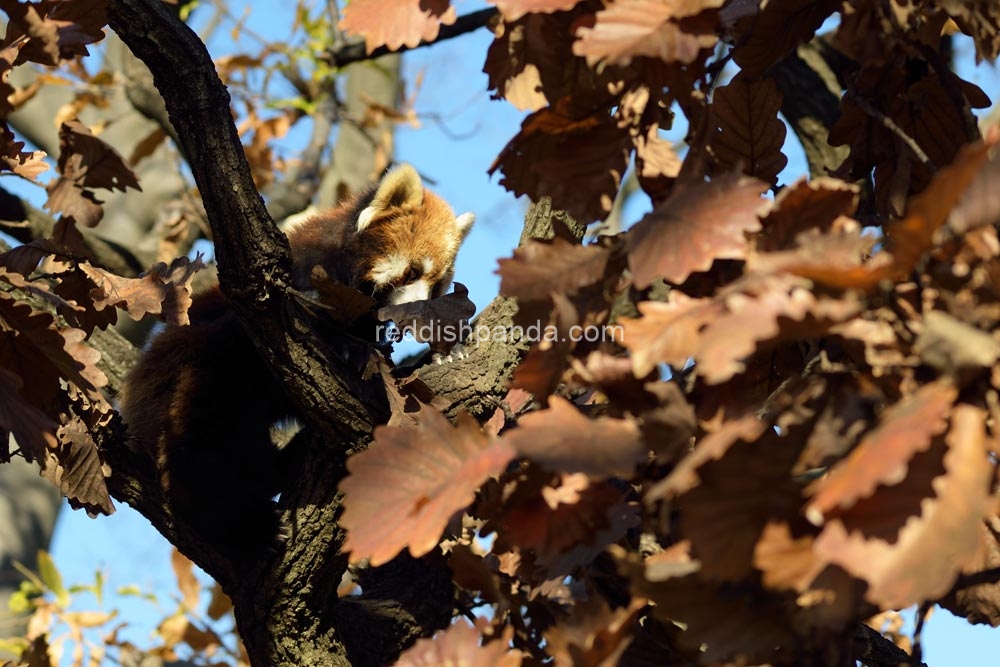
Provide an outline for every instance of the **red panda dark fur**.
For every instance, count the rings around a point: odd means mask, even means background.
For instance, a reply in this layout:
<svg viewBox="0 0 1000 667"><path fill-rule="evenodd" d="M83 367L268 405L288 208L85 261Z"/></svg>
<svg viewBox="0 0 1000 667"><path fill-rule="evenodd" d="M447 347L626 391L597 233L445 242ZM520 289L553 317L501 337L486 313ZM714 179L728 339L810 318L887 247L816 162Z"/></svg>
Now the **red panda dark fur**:
<svg viewBox="0 0 1000 667"><path fill-rule="evenodd" d="M255 349L221 290L216 286L194 297L188 326L169 326L154 338L128 376L121 401L121 411L134 444L151 455L173 515L199 531L208 531L237 558L252 557L259 547L270 545L279 533L273 498L281 489L281 453L272 441L271 428L276 422L296 416L292 404ZM456 217L446 202L423 187L416 171L406 164L387 173L378 186L354 201L292 224L287 231L292 256L294 288L310 291L313 266L321 265L331 277L374 297L379 306L441 296L451 283L456 252L474 220L471 213Z"/></svg>

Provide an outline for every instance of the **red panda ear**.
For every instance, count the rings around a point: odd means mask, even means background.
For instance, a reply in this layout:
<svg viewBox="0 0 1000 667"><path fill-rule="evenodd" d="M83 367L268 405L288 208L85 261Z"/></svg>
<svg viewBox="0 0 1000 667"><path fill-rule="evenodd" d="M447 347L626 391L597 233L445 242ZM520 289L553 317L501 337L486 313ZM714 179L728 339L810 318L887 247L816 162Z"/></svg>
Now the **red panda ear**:
<svg viewBox="0 0 1000 667"><path fill-rule="evenodd" d="M422 203L424 195L423 187L420 176L410 164L402 164L385 175L379 184L370 203L359 215L357 223L357 231L363 231L372 221L376 216L392 208L411 206L416 206Z"/></svg>
<svg viewBox="0 0 1000 667"><path fill-rule="evenodd" d="M455 219L455 223L458 229L460 236L464 239L470 230L475 220L475 215L471 212L467 212L460 215Z"/></svg>

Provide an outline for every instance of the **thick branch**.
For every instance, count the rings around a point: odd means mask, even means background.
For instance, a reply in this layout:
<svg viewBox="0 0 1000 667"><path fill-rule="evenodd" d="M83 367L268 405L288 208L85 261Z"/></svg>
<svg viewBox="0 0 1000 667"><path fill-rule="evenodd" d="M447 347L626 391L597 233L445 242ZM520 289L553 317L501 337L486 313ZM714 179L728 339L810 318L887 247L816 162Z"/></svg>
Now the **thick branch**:
<svg viewBox="0 0 1000 667"><path fill-rule="evenodd" d="M346 365L309 334L301 307L287 294L289 261L287 241L269 217L251 179L249 167L231 117L228 92L219 79L207 50L195 33L155 0L113 0L109 5L109 23L138 58L148 66L167 105L168 112L201 193L212 230L219 264L220 282L259 350L312 421L334 440L353 442L365 439L386 410L370 395L363 401L364 389L341 380L353 375Z"/></svg>

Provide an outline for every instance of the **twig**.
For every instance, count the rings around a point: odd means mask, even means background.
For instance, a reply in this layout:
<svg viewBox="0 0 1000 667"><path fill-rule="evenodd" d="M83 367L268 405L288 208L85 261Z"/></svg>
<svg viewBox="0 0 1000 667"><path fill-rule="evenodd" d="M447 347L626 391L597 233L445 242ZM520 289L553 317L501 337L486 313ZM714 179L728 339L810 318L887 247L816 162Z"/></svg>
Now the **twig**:
<svg viewBox="0 0 1000 667"><path fill-rule="evenodd" d="M880 111L872 106L868 101L857 95L853 95L853 100L865 113L877 120L900 139L920 162L932 173L937 173L937 168L935 165L915 140L890 118Z"/></svg>
<svg viewBox="0 0 1000 667"><path fill-rule="evenodd" d="M404 47L395 52L401 53L433 44L465 34L486 26L498 13L497 8L487 8L458 17L454 24L441 27L437 38L430 41L423 40L415 47ZM384 46L379 47L367 54L363 41L348 44L335 50L328 50L321 58L331 65L338 68L357 62L375 59L394 52Z"/></svg>

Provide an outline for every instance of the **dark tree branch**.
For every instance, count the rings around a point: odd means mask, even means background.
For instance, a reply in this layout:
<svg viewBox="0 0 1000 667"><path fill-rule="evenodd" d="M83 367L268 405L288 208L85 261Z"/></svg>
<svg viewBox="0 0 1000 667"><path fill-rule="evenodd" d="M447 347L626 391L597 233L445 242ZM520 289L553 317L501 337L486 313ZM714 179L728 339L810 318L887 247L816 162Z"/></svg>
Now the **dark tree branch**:
<svg viewBox="0 0 1000 667"><path fill-rule="evenodd" d="M416 47L406 47L393 51L383 46L377 48L370 53L366 53L364 42L354 42L326 52L325 60L334 67L343 67L352 63L374 59L392 53L401 53L441 42L479 29L488 25L493 18L500 12L495 8L489 8L469 13L457 18L454 24L441 26L438 37L431 41L421 41Z"/></svg>

